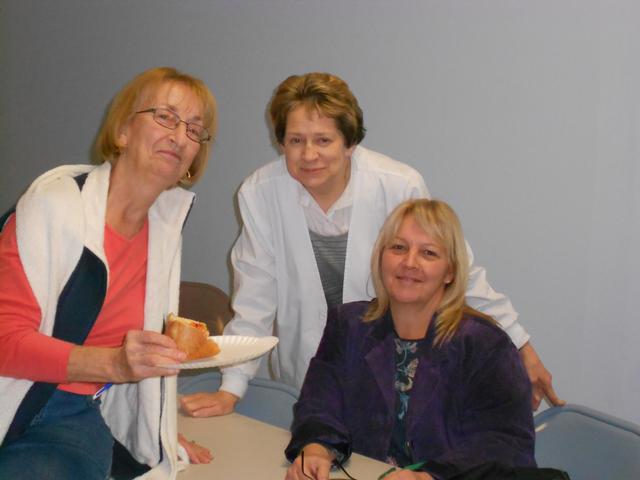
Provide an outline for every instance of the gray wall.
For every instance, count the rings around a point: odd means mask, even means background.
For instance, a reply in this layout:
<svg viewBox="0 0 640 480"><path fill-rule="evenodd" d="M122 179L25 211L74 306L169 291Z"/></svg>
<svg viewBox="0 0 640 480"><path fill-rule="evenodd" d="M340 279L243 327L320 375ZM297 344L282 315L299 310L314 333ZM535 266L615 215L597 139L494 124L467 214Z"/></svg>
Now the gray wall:
<svg viewBox="0 0 640 480"><path fill-rule="evenodd" d="M229 288L228 253L239 229L234 210L234 194L245 175L275 156L264 114L274 87L289 74L317 70L334 72L347 80L363 105L368 133L364 144L417 167L434 195L450 202L458 211L479 263L487 267L492 285L509 294L542 357L554 375L556 388L563 397L640 423L640 357L637 352L640 324L636 299L640 293L639 153L640 3L629 0L522 1L236 0L39 1L0 0L0 162L0 209L5 209L36 174L61 163L85 163L104 110L112 95L133 75L154 65L173 65L204 78L219 98L221 126L207 176L194 188L199 198L185 233L183 277Z"/></svg>

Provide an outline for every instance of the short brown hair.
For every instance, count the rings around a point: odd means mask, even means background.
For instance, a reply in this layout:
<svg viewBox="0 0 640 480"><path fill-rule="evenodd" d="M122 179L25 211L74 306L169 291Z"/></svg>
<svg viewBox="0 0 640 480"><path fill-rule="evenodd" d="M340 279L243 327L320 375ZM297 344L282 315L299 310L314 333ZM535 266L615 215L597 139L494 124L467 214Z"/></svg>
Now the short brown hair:
<svg viewBox="0 0 640 480"><path fill-rule="evenodd" d="M363 114L357 100L349 88L346 82L334 75L314 72L301 75L290 76L279 85L271 101L269 109L276 139L281 146L284 142L288 114L294 109L301 105L315 109L321 114L335 120L337 127L344 136L346 147L359 144L365 136L365 129L363 123Z"/></svg>
<svg viewBox="0 0 640 480"><path fill-rule="evenodd" d="M387 312L390 303L388 293L382 281L381 264L383 251L390 245L399 230L404 219L412 217L424 231L439 242L446 250L446 258L453 274L453 280L445 286L445 293L437 310L436 333L435 344L439 345L449 340L455 333L460 323L465 305L465 295L467 287L469 267L465 241L459 219L451 207L444 201L424 199L415 199L405 201L396 207L388 217L382 227L372 251L371 264L371 273L373 284L377 298L372 302L363 319L365 321L371 321L379 318Z"/></svg>
<svg viewBox="0 0 640 480"><path fill-rule="evenodd" d="M122 152L117 141L119 133L124 125L135 112L165 83L178 83L190 88L201 103L203 108L203 125L212 136L212 140L201 145L199 150L189 170L190 177L181 179L179 183L183 186L193 185L204 173L208 160L211 142L215 135L217 124L217 111L215 98L210 90L203 81L190 75L183 73L172 67L158 67L146 71L136 76L118 92L111 103L104 121L98 134L95 145L95 152L100 163L107 161L115 163Z"/></svg>

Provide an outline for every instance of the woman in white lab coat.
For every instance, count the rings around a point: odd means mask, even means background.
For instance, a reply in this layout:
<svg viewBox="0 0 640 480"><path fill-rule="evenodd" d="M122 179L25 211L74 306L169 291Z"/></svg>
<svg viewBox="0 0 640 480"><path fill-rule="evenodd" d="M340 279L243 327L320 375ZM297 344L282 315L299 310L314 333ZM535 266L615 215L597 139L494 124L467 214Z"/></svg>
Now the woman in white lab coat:
<svg viewBox="0 0 640 480"><path fill-rule="evenodd" d="M233 307L235 316L225 329L225 334L257 336L277 335L281 341L271 358L271 371L276 379L297 388L301 387L310 360L315 353L325 325L328 308L336 304L371 298L369 258L380 227L389 213L400 203L408 198L429 196L422 176L413 168L359 145L365 134L362 112L347 83L335 76L323 72L290 77L280 84L270 104L270 113L275 136L284 155L251 174L239 189L238 198L243 227L231 255L234 277ZM486 281L484 269L472 265L467 293L467 304L498 320L520 351L535 388L534 409L544 393L557 400L551 386L551 378L528 341L530 337L517 322L517 315L507 297L494 291ZM256 373L259 363L255 361L224 370L220 391L183 396L182 408L195 417L228 414L245 392L249 381Z"/></svg>

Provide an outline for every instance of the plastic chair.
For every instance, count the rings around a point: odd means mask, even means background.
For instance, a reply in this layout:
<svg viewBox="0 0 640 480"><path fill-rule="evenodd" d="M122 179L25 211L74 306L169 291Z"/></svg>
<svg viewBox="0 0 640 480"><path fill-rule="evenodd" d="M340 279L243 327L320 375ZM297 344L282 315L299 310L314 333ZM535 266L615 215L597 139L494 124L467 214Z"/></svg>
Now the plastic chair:
<svg viewBox="0 0 640 480"><path fill-rule="evenodd" d="M551 408L536 415L534 421L536 428L536 458L539 467L552 467L567 471L572 480L627 480L640 478L640 426L580 405L568 405Z"/></svg>
<svg viewBox="0 0 640 480"><path fill-rule="evenodd" d="M236 406L236 412L281 428L289 429L293 419L293 406L299 397L299 391L292 387L272 380L261 378L255 378L250 380L248 389L245 395ZM187 394L199 392L216 392L221 384L221 376L219 372L208 372L202 374L178 378L178 391L182 394Z"/></svg>
<svg viewBox="0 0 640 480"><path fill-rule="evenodd" d="M182 281L180 285L180 298L178 315L182 317L188 318L206 323L211 335L221 335L225 325L229 322L233 315L229 297L224 291L212 285L204 283L187 281Z"/></svg>

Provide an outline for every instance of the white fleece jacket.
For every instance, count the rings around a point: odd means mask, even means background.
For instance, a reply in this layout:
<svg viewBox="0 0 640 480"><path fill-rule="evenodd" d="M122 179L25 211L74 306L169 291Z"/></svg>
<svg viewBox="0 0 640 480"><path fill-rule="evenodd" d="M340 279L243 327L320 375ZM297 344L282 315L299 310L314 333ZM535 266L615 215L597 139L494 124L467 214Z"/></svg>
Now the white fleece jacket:
<svg viewBox="0 0 640 480"><path fill-rule="evenodd" d="M36 179L19 201L16 208L16 232L20 259L41 311L42 317L40 331L48 336L52 334L58 298L80 258L84 247L92 251L108 267L103 247L106 204L111 166L107 163L98 166L82 165L62 166L49 171ZM138 383L115 385L102 397L102 413L115 438L128 448L137 460L155 467L141 478L150 479L174 479L178 469L177 460L176 377L146 379ZM179 293L182 229L195 195L178 187L161 193L149 212L149 237L144 326L147 330L162 331L165 315L171 311L177 311ZM0 440L4 437L19 405L32 383L28 380L0 377L0 395L3 407L0 411ZM89 172L81 192L73 177Z"/></svg>

